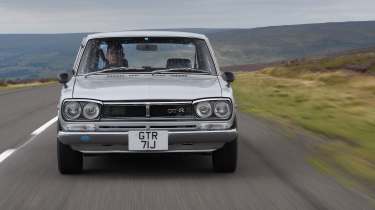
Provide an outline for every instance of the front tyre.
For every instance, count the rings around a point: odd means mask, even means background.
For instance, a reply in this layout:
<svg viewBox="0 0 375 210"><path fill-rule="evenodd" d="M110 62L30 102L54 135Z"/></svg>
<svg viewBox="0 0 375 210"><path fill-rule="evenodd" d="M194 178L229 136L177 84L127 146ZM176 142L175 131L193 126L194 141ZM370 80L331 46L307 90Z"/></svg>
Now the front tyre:
<svg viewBox="0 0 375 210"><path fill-rule="evenodd" d="M237 137L236 139L232 141L227 143L221 148L213 152L212 157L213 163L213 167L214 171L224 173L231 173L235 171L237 166Z"/></svg>
<svg viewBox="0 0 375 210"><path fill-rule="evenodd" d="M57 141L57 150L58 168L61 174L74 174L79 173L82 171L83 165L83 154L80 152L74 150L69 146L62 143L58 140Z"/></svg>

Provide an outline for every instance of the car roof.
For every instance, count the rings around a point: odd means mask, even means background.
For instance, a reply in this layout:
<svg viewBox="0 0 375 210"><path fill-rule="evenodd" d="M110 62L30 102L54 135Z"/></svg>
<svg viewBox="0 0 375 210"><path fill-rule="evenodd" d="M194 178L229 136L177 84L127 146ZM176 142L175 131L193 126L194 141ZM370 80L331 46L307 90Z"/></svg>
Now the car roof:
<svg viewBox="0 0 375 210"><path fill-rule="evenodd" d="M168 31L125 31L123 32L114 32L98 33L90 34L86 37L86 41L91 40L89 39L104 38L109 38L128 37L176 37L195 38L207 40L206 36L201 34L184 32Z"/></svg>

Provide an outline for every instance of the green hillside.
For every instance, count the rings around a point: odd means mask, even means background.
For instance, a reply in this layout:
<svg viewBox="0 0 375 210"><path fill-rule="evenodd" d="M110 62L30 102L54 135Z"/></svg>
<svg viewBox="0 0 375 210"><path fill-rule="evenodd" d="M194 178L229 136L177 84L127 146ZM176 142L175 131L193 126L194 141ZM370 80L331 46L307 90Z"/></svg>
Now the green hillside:
<svg viewBox="0 0 375 210"><path fill-rule="evenodd" d="M375 46L375 21L357 22L334 23L299 25L270 27L253 29L241 29L224 31L209 35L213 42L221 64L231 65L236 64L267 63L277 61L305 57L325 55L355 49L367 48Z"/></svg>
<svg viewBox="0 0 375 210"><path fill-rule="evenodd" d="M66 71L72 68L72 64L81 39L85 34L59 34L57 35L0 35L0 79L16 79L14 78L22 79L33 79L43 77L54 77L59 71Z"/></svg>

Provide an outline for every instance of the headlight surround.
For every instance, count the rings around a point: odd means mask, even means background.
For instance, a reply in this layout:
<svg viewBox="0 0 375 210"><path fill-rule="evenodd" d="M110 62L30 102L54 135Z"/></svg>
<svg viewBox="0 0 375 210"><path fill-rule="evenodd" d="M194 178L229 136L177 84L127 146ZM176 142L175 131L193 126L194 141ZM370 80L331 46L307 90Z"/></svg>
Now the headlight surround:
<svg viewBox="0 0 375 210"><path fill-rule="evenodd" d="M63 118L68 121L87 121L98 120L101 112L101 107L102 103L100 101L81 99L67 99L67 100L63 102L62 108L61 110Z"/></svg>
<svg viewBox="0 0 375 210"><path fill-rule="evenodd" d="M201 99L194 102L194 109L198 119L227 120L232 116L233 109L231 100L228 98L212 98L208 99Z"/></svg>
<svg viewBox="0 0 375 210"><path fill-rule="evenodd" d="M231 109L230 104L226 101L219 101L214 104L214 113L216 117L223 119L229 118L229 117L231 114Z"/></svg>
<svg viewBox="0 0 375 210"><path fill-rule="evenodd" d="M83 106L83 110L82 113L83 117L89 120L92 120L98 118L100 114L100 108L98 104L97 103L89 102Z"/></svg>
<svg viewBox="0 0 375 210"><path fill-rule="evenodd" d="M68 120L75 120L79 118L82 112L82 108L79 102L75 101L69 101L64 103L63 112L63 116Z"/></svg>

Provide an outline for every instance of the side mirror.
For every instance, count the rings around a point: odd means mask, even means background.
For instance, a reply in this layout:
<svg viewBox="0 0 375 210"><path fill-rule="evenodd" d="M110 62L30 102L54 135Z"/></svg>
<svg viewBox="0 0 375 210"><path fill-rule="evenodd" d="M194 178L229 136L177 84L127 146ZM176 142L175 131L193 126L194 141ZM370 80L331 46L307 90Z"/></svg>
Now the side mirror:
<svg viewBox="0 0 375 210"><path fill-rule="evenodd" d="M235 77L233 73L231 72L224 72L223 74L223 78L228 84L229 87L229 84L233 82L235 79Z"/></svg>
<svg viewBox="0 0 375 210"><path fill-rule="evenodd" d="M66 84L69 80L69 74L64 72L65 73L62 73L58 74L57 78L58 78L59 83L63 84L65 88L66 86L67 88Z"/></svg>

